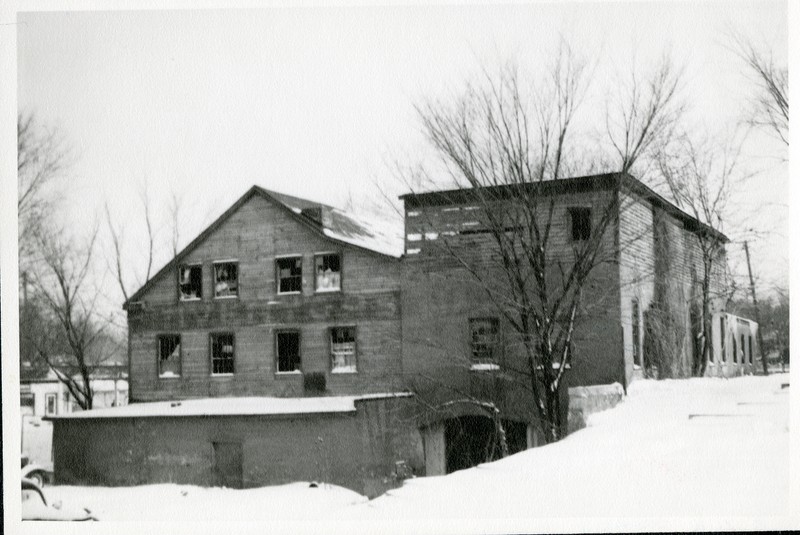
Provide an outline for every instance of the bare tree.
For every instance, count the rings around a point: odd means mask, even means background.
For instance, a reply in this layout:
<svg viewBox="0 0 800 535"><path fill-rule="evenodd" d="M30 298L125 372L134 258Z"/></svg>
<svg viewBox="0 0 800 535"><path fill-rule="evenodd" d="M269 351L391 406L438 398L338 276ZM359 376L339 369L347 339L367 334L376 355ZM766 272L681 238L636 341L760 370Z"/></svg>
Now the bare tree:
<svg viewBox="0 0 800 535"><path fill-rule="evenodd" d="M37 296L42 304L36 328L21 329L29 339L39 358L51 368L79 405L84 409L91 409L93 401L91 377L96 368L110 356L105 345L108 340L105 336L105 322L98 312L96 305L100 291L93 287L90 274L95 247L96 228L86 246L80 247L62 231L50 229L37 235L37 252L40 258L34 281Z"/></svg>
<svg viewBox="0 0 800 535"><path fill-rule="evenodd" d="M473 244L467 244L459 234L440 236L439 244L475 282L515 334L509 344L522 350L525 365L518 369L506 364L506 371L532 395L531 420L540 422L547 442L559 440L563 433L562 383L571 361L575 323L582 309L583 288L596 266L613 257L613 241L607 232L619 215L621 194L598 195L593 201L589 231L565 250L556 236L556 198L548 193L548 186L577 169L577 160L571 157L573 125L588 88L587 66L563 42L545 76L528 92L515 68L505 68L497 77L484 73L483 86L469 86L463 97L452 106L432 101L418 108L424 133L455 184L469 195L469 203L477 206L482 232L490 242L491 254L475 255ZM678 76L666 59L642 91L635 78L632 92L617 111L609 110L607 122L608 139L616 152L616 170L625 174L652 151L656 143L669 135L681 113L676 98ZM623 186L618 174L610 177L617 191ZM423 169L423 176L433 176Z"/></svg>
<svg viewBox="0 0 800 535"><path fill-rule="evenodd" d="M759 52L754 45L743 38L739 37L734 39L735 43L734 51L742 59L745 64L747 71L754 80L756 88L751 97L751 109L747 121L749 125L766 131L777 137L784 145L788 146L789 113L788 90L788 70L786 66L776 64L772 55Z"/></svg>
<svg viewBox="0 0 800 535"><path fill-rule="evenodd" d="M123 253L124 245L124 226L115 225L108 203L105 203L105 210L106 222L110 237L113 250L113 257L108 263L110 270L113 274L125 301L129 299L129 290L124 268L126 264ZM144 227L146 231L147 247L147 255L145 259L145 267L144 278L136 277L136 283L140 286L150 278L154 260L154 254L156 238L152 215L151 202L147 180L142 185L140 196L143 211ZM173 220L177 222L179 203L173 192L172 200L171 213ZM173 230L172 243L173 250L177 249L178 232L176 223Z"/></svg>
<svg viewBox="0 0 800 535"><path fill-rule="evenodd" d="M724 219L724 213L734 181L741 178L739 163L741 144L731 137L721 144L710 140L695 141L683 135L673 150L661 150L658 161L659 169L677 205L688 212L705 227L694 233L698 247L702 266L700 282L701 324L702 333L692 333L701 340L701 350L696 353L692 368L693 375L704 375L712 347L712 299L725 296L726 288L714 283L725 278L719 271L725 267L725 238L721 231Z"/></svg>
<svg viewBox="0 0 800 535"><path fill-rule="evenodd" d="M57 179L70 165L70 152L58 130L44 128L32 113L20 113L18 117L18 207L20 262L23 270L28 268L27 264L36 246L36 236L51 212L56 198L54 185Z"/></svg>

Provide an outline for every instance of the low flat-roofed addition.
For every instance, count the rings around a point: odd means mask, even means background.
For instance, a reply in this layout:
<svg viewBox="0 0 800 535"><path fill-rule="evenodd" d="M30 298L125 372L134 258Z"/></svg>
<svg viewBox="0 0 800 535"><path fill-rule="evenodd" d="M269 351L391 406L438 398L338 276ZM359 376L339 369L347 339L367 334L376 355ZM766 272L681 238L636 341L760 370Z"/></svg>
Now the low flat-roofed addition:
<svg viewBox="0 0 800 535"><path fill-rule="evenodd" d="M155 402L134 403L125 406L95 409L50 417L46 419L67 419L153 417L243 415L279 415L356 412L355 401L411 396L403 391L397 393L381 393L356 396L340 396L289 398L265 397L211 398Z"/></svg>

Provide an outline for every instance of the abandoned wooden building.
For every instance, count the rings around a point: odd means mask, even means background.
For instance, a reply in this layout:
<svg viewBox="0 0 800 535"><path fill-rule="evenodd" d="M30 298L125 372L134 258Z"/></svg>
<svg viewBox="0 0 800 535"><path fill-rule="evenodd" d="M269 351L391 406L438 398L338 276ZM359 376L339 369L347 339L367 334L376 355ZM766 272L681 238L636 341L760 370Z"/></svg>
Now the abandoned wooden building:
<svg viewBox="0 0 800 535"><path fill-rule="evenodd" d="M420 376L481 396L496 390L503 373L515 358L507 327L442 244L459 245L476 256L491 254L475 197L468 189L405 195L405 236L327 206L254 186L126 302L129 332L129 406L54 417L55 477L60 483L114 485L171 482L248 487L302 480L324 480L375 496L410 475L437 475L475 464L492 432L484 417L468 409L440 414L421 411L416 393ZM555 200L554 234L562 249L591 230L597 203L614 195L625 195L628 205L617 214L606 238L614 256L595 269L584 292L587 305L577 325L569 385L577 394L569 406L588 410L614 405L625 385L646 374L646 319L654 304L666 301L684 324L679 341L681 358L672 374L681 375L694 350L692 325L700 264L694 237L712 231L630 176L599 175L561 180L545 185L544 194ZM752 371L754 325L725 315L723 300L714 299L714 345L706 373L727 376ZM524 409L525 393L501 389L511 451L519 451L537 444L537 429ZM714 286L721 289L724 257L715 258Z"/></svg>

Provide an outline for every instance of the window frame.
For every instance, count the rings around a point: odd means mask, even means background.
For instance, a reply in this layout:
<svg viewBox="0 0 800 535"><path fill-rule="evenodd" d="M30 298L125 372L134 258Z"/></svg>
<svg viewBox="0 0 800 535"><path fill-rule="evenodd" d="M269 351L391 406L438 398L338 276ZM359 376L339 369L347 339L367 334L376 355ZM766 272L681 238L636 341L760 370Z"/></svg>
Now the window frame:
<svg viewBox="0 0 800 535"><path fill-rule="evenodd" d="M209 333L209 356L210 376L215 377L229 377L235 375L236 365L236 348L235 333L232 331L220 331ZM232 372L214 372L214 346L215 338L221 336L230 336L232 349L231 354L231 364Z"/></svg>
<svg viewBox="0 0 800 535"><path fill-rule="evenodd" d="M276 285L276 295L301 295L303 292L303 254L292 254L288 255L275 256L275 262L274 260ZM281 291L281 282L279 262L283 260L289 260L292 259L300 259L300 273L299 277L300 281L300 289L285 292Z"/></svg>
<svg viewBox="0 0 800 535"><path fill-rule="evenodd" d="M726 349L726 328L725 330L726 322L725 317L721 315L720 318L720 341L721 359L720 364L727 364L728 361Z"/></svg>
<svg viewBox="0 0 800 535"><path fill-rule="evenodd" d="M568 208L570 219L570 241L573 243L582 243L591 239L592 235L592 208L585 206L575 206ZM586 216L588 225L584 230L577 226L578 220L575 218L578 214Z"/></svg>
<svg viewBox="0 0 800 535"><path fill-rule="evenodd" d="M330 373L338 375L357 374L358 372L358 331L356 325L336 325L328 328L328 335L330 346ZM334 367L334 341L333 339L334 331L338 329L352 329L353 348L352 357L352 370L338 368Z"/></svg>
<svg viewBox="0 0 800 535"><path fill-rule="evenodd" d="M752 334L748 334L748 353L749 355L748 362L751 366L753 363L753 338Z"/></svg>
<svg viewBox="0 0 800 535"><path fill-rule="evenodd" d="M314 293L334 293L342 291L343 279L343 254L339 251L332 251L328 252L320 252L314 254L313 274L314 282ZM334 255L338 257L339 265L339 284L337 288L319 288L318 284L317 269L317 260L322 257L329 256L334 256Z"/></svg>
<svg viewBox="0 0 800 535"><path fill-rule="evenodd" d="M274 368L275 375L289 376L298 375L302 375L302 338L300 329L294 328L283 328L275 331L274 338L275 355ZM279 337L283 334L296 334L297 338L297 365L293 370L287 371L280 371L280 350Z"/></svg>
<svg viewBox="0 0 800 535"><path fill-rule="evenodd" d="M58 400L57 393L51 393L45 393L45 406L44 404L45 412L44 410L46 416L54 415L58 415ZM50 403L52 399L53 407L52 412L50 409Z"/></svg>
<svg viewBox="0 0 800 535"><path fill-rule="evenodd" d="M470 371L490 371L499 370L499 366L502 358L501 351L501 326L498 316L478 316L468 318L469 348ZM491 349L491 357L488 359L477 358L475 350L476 343L473 325L479 322L488 322L494 326L494 338Z"/></svg>
<svg viewBox="0 0 800 535"><path fill-rule="evenodd" d="M203 263L201 262L181 264L178 266L177 279L178 302L195 302L203 300ZM185 298L182 291L181 272L185 268L199 268L200 272L200 281L199 296L195 297Z"/></svg>
<svg viewBox="0 0 800 535"><path fill-rule="evenodd" d="M631 299L631 326L632 358L632 362L635 369L641 369L642 365L642 357L641 344L642 338L641 327L640 308L639 299L635 297Z"/></svg>
<svg viewBox="0 0 800 535"><path fill-rule="evenodd" d="M228 259L226 260L217 260L212 262L212 275L213 297L215 299L238 299L240 294L240 280L239 259ZM236 295L217 295L217 268L222 265L234 265L236 268Z"/></svg>
<svg viewBox="0 0 800 535"><path fill-rule="evenodd" d="M156 352L157 370L158 378L167 380L180 378L182 375L182 368L183 352L182 337L180 333L160 333L156 335ZM162 345L161 347L162 340L169 337L176 337L178 341L178 373L175 375L165 375L162 371Z"/></svg>

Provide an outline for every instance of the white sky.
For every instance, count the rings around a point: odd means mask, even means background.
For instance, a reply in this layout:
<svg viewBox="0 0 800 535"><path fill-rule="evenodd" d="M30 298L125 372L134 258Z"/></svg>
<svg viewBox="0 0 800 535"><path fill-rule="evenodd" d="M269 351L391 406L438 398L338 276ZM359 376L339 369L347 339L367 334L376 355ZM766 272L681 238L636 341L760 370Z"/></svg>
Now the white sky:
<svg viewBox="0 0 800 535"><path fill-rule="evenodd" d="M217 10L20 13L18 21L18 106L62 131L79 156L66 179L64 220L79 230L101 215L106 200L125 227L129 243L136 245L142 230L136 184L147 178L160 221L162 244L169 240L165 210L170 188L183 193L188 216L182 238L184 245L253 184L341 206L351 196L358 206L376 200L378 183L393 197L406 191L391 179L391 161L415 162L424 151L413 105L425 97L453 93L483 65L491 66L511 58L536 67L562 34L575 49L606 65L628 68L634 48L644 63L668 49L687 69L686 92L693 109L692 119L716 128L740 118L748 86L740 61L725 47L731 28L773 51L778 61L786 62L787 18L785 2L755 2L695 3L662 2L498 5L481 6L321 7ZM787 165L762 155L781 155L781 146L757 134L747 146L748 165L769 169L736 193L726 230L734 241L754 236L740 231L748 227L770 232L751 244L756 272L768 280L787 285ZM140 252L127 251L132 266L141 272ZM167 248L162 247L156 269L169 259ZM740 243L729 246L732 258L740 253Z"/></svg>

